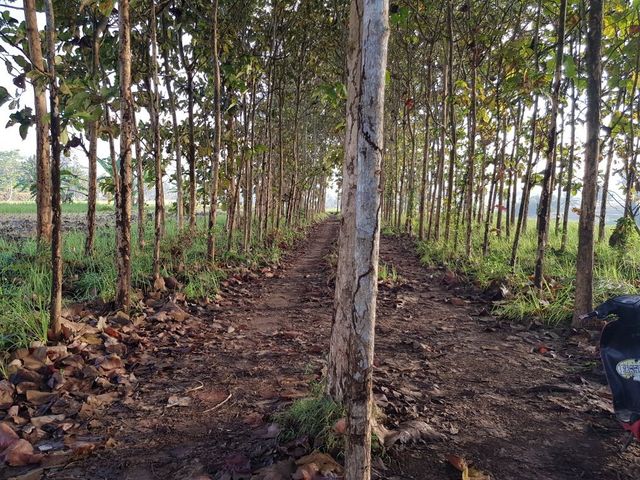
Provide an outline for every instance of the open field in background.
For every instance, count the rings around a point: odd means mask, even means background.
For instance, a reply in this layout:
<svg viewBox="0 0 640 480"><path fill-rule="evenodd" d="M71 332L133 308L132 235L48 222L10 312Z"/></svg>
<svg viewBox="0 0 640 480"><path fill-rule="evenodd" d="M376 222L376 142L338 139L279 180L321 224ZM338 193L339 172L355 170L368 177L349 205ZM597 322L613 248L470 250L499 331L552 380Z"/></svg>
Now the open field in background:
<svg viewBox="0 0 640 480"><path fill-rule="evenodd" d="M8 238L0 234L0 350L25 345L35 339L45 339L48 322L48 308L50 289L50 254L48 250L39 251L34 238ZM99 210L106 220L96 233L94 256L84 255L85 227L83 214L87 204L67 204L65 221L71 222L63 237L64 278L63 291L65 303L96 300L111 301L115 294L117 275L114 258L115 246L115 233L112 210L103 204ZM225 272L221 269L210 269L206 264L206 218L198 216L198 233L194 235L178 231L174 216L167 214L166 234L161 247L162 275L174 277L184 285L184 292L188 298L196 299L210 296L216 292ZM226 213L220 212L217 218L217 249L218 265L257 267L277 262L282 252L281 247L292 243L300 234L299 230L282 231L279 239L273 241L271 247L253 248L250 254L227 250ZM151 287L153 232L153 220L148 216L145 232L145 247L141 252L138 247L136 224L132 226L133 255L132 259L133 285L137 290ZM0 204L0 222L15 215L23 215L26 223L35 223L35 205L21 204Z"/></svg>
<svg viewBox="0 0 640 480"><path fill-rule="evenodd" d="M521 321L539 320L552 326L570 320L574 301L576 257L578 238L578 222L569 223L566 252L560 251L561 241L560 234L555 235L552 227L549 236L549 245L545 254L545 285L540 293L532 287L536 246L535 220L522 237L516 267L511 270L510 261L513 238L492 236L489 251L486 256L482 254L483 230L474 231L473 252L470 258L465 257L463 239L461 235L457 251L453 251L451 246L442 241L419 242L418 248L424 264L444 265L463 276L498 299L495 305L495 313L507 319ZM595 244L594 301L596 305L612 296L637 292L640 285L640 238L634 233L629 244L623 249L609 247L608 240L613 227L608 227L604 242Z"/></svg>

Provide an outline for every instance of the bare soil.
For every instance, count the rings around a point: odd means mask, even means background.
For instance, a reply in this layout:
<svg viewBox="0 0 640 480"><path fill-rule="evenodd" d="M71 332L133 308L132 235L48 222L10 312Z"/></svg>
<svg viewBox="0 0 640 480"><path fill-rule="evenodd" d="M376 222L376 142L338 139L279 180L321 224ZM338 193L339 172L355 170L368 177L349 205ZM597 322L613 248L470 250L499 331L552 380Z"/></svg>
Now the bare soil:
<svg viewBox="0 0 640 480"><path fill-rule="evenodd" d="M392 430L408 420L422 419L442 436L438 441L412 443L392 449L374 463L374 477L386 479L459 479L462 475L448 464L447 455L458 455L490 475L492 479L604 479L636 479L640 466L640 448L634 444L624 453L618 452L623 435L611 412L610 399L597 356L594 334L569 337L566 331L504 323L488 314L489 304L448 272L422 267L409 238L384 237L381 248L382 260L396 268L400 279L381 283L379 292L375 384L376 399L385 425ZM233 276L216 302L183 305L194 317L167 331L166 325L149 320L139 328L145 349L130 354L126 369L138 379L138 387L126 400L112 404L108 414L94 418L89 427L94 434L114 439L111 447L70 463L45 470L43 479L163 479L250 478L247 474L282 457L268 417L309 392L309 383L321 379L331 326L332 294L332 271L327 262L340 225L333 218L314 227L307 240L294 250L282 268L256 278ZM0 469L0 476L10 477L13 471Z"/></svg>
<svg viewBox="0 0 640 480"><path fill-rule="evenodd" d="M37 219L36 214L28 213L23 214L4 214L0 215L0 238L8 240L23 240L36 237ZM82 231L86 230L87 221L86 214L80 213L63 213L62 218L62 225L63 231ZM114 224L115 214L107 212L96 212L96 227L102 227L109 226Z"/></svg>

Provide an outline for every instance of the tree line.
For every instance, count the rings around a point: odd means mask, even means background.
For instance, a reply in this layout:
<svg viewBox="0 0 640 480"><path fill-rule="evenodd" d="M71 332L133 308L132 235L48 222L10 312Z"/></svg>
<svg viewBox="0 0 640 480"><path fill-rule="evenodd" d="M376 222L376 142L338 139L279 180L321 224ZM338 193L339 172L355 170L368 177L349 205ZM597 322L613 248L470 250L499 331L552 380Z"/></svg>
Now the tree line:
<svg viewBox="0 0 640 480"><path fill-rule="evenodd" d="M207 261L214 266L217 243L246 253L256 243L271 244L278 233L323 210L332 172L339 159L344 98L343 70L344 3L313 1L299 5L280 1L217 2L172 0L132 2L108 0L46 1L26 0L7 5L0 21L1 53L16 90L0 88L0 100L12 110L8 125L17 125L23 139L31 129L36 131L38 240L52 246L53 288L50 328L58 334L62 276L60 213L60 158L75 152L86 155L89 168L86 255L94 250L99 165L105 166L110 180L104 188L113 195L116 213L118 283L116 303L127 311L131 302L131 258L137 251L132 242L131 219L137 217L138 247L144 247L145 189L154 188L154 250L153 278L157 288L161 286L160 247L168 214L174 217L179 230L196 231L199 209L206 211ZM227 214L224 238L215 238L216 212L222 207ZM175 189L176 202L170 213L165 201L165 184ZM27 88L33 89L34 103L28 105L23 94ZM100 149L109 150L106 158L99 158ZM20 9L25 20L16 18Z"/></svg>

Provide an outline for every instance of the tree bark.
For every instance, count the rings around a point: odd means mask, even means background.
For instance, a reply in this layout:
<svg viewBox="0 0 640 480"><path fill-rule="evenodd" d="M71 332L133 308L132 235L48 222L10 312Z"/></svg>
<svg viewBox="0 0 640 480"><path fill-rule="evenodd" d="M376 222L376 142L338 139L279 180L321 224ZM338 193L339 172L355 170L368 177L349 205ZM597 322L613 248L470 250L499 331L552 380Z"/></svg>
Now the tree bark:
<svg viewBox="0 0 640 480"><path fill-rule="evenodd" d="M163 235L163 224L164 209L163 186L162 160L161 153L162 148L160 132L160 111L159 84L157 50L157 25L155 0L150 0L151 7L149 14L149 22L151 39L150 65L151 69L150 75L152 83L152 88L148 88L150 100L150 116L153 139L152 143L154 160L155 198L154 233L153 268L153 276L154 282L160 282L161 278L160 265L160 247Z"/></svg>
<svg viewBox="0 0 640 480"><path fill-rule="evenodd" d="M52 207L51 203L52 185L50 158L50 145L47 123L46 87L42 81L33 80L35 115L36 137L37 187L36 199L37 209L37 237L39 242L50 243L52 234ZM30 61L34 69L41 73L46 73L43 56L41 40L37 22L36 7L36 0L24 0L24 11Z"/></svg>
<svg viewBox="0 0 640 480"><path fill-rule="evenodd" d="M52 279L50 305L50 320L49 327L53 337L58 338L61 333L62 287L63 280L62 247L61 197L60 160L61 151L60 138L60 121L58 87L55 64L55 20L53 0L45 0L46 12L49 86L50 90L50 124L52 153L51 170L51 191L52 225L51 250Z"/></svg>
<svg viewBox="0 0 640 480"><path fill-rule="evenodd" d="M220 67L218 55L218 0L213 0L212 7L213 24L212 37L212 42L214 74L214 98L215 124L213 154L211 169L210 204L209 215L207 238L207 257L209 262L213 264L215 260L215 230L217 207L218 173L220 157L222 120L221 115L221 88Z"/></svg>
<svg viewBox="0 0 640 480"><path fill-rule="evenodd" d="M361 70L362 74L361 89L358 96L357 173L355 228L351 233L355 238L353 254L356 274L350 278L354 286L350 303L351 321L353 326L349 348L349 395L347 405L347 430L345 456L345 480L369 480L371 472L371 426L373 418L372 384L379 244L380 226L380 167L383 153L384 91L388 35L388 0L364 0L360 44L362 63Z"/></svg>
<svg viewBox="0 0 640 480"><path fill-rule="evenodd" d="M545 251L547 242L548 224L552 193L552 181L555 170L555 150L557 138L557 118L559 106L559 100L562 71L567 4L567 0L560 0L560 12L557 30L556 62L551 97L551 113L550 124L547 141L546 158L547 164L544 176L539 208L538 213L537 244L535 269L534 274L534 284L537 289L542 287Z"/></svg>
<svg viewBox="0 0 640 480"><path fill-rule="evenodd" d="M121 114L120 123L120 172L119 203L116 213L116 263L118 275L116 297L116 302L125 312L129 311L131 300L131 191L132 186L131 149L133 126L133 100L131 90L131 42L130 38L131 28L129 8L129 0L120 0L118 5L119 25L119 53Z"/></svg>
<svg viewBox="0 0 640 480"><path fill-rule="evenodd" d="M341 209L342 217L338 245L338 257L334 301L334 310L327 370L327 392L337 402L344 402L347 377L348 347L351 328L351 307L354 286L353 282L355 267L353 254L355 247L356 172L357 168L359 119L358 114L359 99L362 77L362 54L360 44L363 0L351 0L349 26L349 36L347 48L347 103Z"/></svg>
<svg viewBox="0 0 640 480"><path fill-rule="evenodd" d="M578 248L576 262L576 280L575 307L572 325L576 328L580 323L580 316L592 310L593 295L594 227L596 200L596 193L600 143L599 138L602 65L601 54L603 14L603 0L590 0L587 39L587 112L586 116L587 132L587 139L585 147L585 160L581 212L579 224Z"/></svg>

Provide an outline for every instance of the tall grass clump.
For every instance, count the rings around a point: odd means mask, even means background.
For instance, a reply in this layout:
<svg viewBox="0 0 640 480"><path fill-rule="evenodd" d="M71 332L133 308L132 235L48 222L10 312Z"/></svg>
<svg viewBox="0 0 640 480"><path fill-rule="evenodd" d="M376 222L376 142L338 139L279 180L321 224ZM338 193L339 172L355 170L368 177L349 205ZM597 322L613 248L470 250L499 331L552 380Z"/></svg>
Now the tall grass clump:
<svg viewBox="0 0 640 480"><path fill-rule="evenodd" d="M482 289L494 289L504 286L508 292L505 298L494 303L495 313L509 320L524 321L538 320L550 325L555 325L571 320L574 303L576 258L578 238L578 224L572 221L569 225L566 249L562 252L560 235L556 235L553 230L549 234L549 242L545 256L543 289L534 289L533 282L537 240L535 228L531 227L522 235L515 268L510 268L510 262L513 237L492 235L487 255L482 254L483 232L479 228L474 232L472 253L468 258L464 253L463 242L455 252L452 245L441 241L418 242L418 250L424 263L432 265L443 265L461 274ZM599 303L613 296L637 292L640 285L640 236L634 234L620 247L610 247L607 241L597 243L595 249L594 284L594 303Z"/></svg>
<svg viewBox="0 0 640 480"><path fill-rule="evenodd" d="M206 218L198 218L196 233L179 232L174 217L167 217L165 235L161 244L161 275L174 277L183 284L185 296L194 300L212 296L217 292L227 270L237 267L257 268L279 262L283 251L304 235L304 224L297 228L282 228L272 236L265 246L252 237L249 252L242 252L239 246L242 232L238 232L231 250L227 250L226 214L220 213L216 220L217 261L214 268L206 262ZM51 284L49 247L39 248L34 239L4 239L0 236L0 351L27 345L34 340L46 341L47 336L49 303ZM106 302L114 300L117 277L115 262L115 229L108 227L97 227L93 255L84 255L85 232L82 227L76 230L63 232L63 296L66 303L99 300ZM137 228L132 228L132 288L144 291L152 287L153 237L152 219L148 219L148 224L145 230L145 248L138 248ZM0 214L35 213L35 206L31 204L0 204ZM70 204L76 205L74 213L85 213L86 204Z"/></svg>

